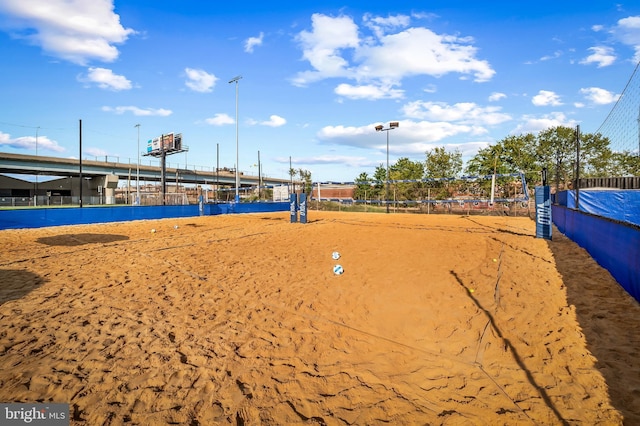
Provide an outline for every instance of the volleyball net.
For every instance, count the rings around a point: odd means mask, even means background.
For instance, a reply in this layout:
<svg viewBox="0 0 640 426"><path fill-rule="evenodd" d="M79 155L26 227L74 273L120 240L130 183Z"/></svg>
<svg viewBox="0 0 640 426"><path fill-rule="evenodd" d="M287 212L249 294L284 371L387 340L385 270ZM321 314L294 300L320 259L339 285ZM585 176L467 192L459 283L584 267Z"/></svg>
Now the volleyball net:
<svg viewBox="0 0 640 426"><path fill-rule="evenodd" d="M314 183L311 197L311 201L380 205L419 206L451 208L455 206L464 208L475 207L492 207L497 204L510 206L515 203L519 203L523 206L528 205L530 196L526 181L523 173L491 175L381 181L325 182Z"/></svg>

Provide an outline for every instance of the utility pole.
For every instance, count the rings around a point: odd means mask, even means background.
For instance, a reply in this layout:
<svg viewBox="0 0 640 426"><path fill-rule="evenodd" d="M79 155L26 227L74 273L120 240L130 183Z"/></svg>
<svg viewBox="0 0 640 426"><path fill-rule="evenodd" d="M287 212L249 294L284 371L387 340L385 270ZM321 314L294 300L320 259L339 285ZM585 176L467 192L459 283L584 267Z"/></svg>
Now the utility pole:
<svg viewBox="0 0 640 426"><path fill-rule="evenodd" d="M240 184L239 171L239 153L238 130L239 125L238 120L238 83L242 76L236 76L228 82L231 83L235 83L236 103L236 112L235 110L236 116L236 167L235 174L236 180L235 178L236 183L235 194L235 202L240 202L239 191Z"/></svg>
<svg viewBox="0 0 640 426"><path fill-rule="evenodd" d="M83 188L82 181L83 183L82 162L82 121L80 118L79 123L79 174L80 186L79 197L80 195L79 201L79 205L81 209L83 206Z"/></svg>
<svg viewBox="0 0 640 426"><path fill-rule="evenodd" d="M261 180L262 182L261 175L261 169L260 156L260 152L258 149L258 199L260 202L261 198Z"/></svg>
<svg viewBox="0 0 640 426"><path fill-rule="evenodd" d="M139 180L140 158L140 124L137 124L133 127L136 127L138 136L137 139L137 166L136 185L137 189L136 194L136 205L140 205L140 191Z"/></svg>
<svg viewBox="0 0 640 426"><path fill-rule="evenodd" d="M216 197L216 202L220 201L219 200L219 188L220 184L219 171L220 168L219 163L219 143L217 143L216 146Z"/></svg>
<svg viewBox="0 0 640 426"><path fill-rule="evenodd" d="M580 178L580 127L578 124L576 127L576 165L575 188L575 208L579 211L579 200Z"/></svg>
<svg viewBox="0 0 640 426"><path fill-rule="evenodd" d="M36 172L35 181L35 187L34 202L34 206L37 206L38 185L38 175ZM38 155L38 141L39 129L39 125L36 129L35 150L36 158Z"/></svg>

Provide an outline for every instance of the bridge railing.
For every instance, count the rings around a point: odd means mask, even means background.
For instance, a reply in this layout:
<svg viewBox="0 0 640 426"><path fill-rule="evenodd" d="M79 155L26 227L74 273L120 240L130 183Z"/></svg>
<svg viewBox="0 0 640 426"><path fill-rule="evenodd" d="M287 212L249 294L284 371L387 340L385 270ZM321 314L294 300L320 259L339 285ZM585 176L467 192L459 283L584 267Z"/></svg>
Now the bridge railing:
<svg viewBox="0 0 640 426"><path fill-rule="evenodd" d="M128 157L110 156L92 156L84 155L82 160L111 163L122 165L127 165L133 168L137 167L137 159L133 159ZM199 172L213 174L217 173L216 167L182 163L167 161L165 166L170 169L177 169L182 172L186 171L191 172ZM140 158L140 166L160 167L160 160L155 158L148 157ZM240 175L254 176L258 176L257 171L249 171L239 170ZM235 173L235 169L226 167L220 167L218 171L228 173ZM269 178L265 174L261 174L263 178Z"/></svg>

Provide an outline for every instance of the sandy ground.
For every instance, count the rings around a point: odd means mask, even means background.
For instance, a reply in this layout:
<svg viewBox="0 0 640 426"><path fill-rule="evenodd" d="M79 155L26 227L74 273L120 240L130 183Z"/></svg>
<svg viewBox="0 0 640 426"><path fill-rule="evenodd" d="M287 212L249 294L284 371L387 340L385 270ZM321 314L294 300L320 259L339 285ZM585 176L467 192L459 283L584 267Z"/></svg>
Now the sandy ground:
<svg viewBox="0 0 640 426"><path fill-rule="evenodd" d="M471 425L640 424L640 306L581 249L556 231L552 242L535 238L534 222L527 218L309 212L310 224L289 224L288 213L218 216L0 232L0 402L70 402L72 425L134 424L239 425L325 424L330 425L424 424ZM344 275L333 275L336 262L344 266ZM331 258L335 250L342 255L337 262Z"/></svg>

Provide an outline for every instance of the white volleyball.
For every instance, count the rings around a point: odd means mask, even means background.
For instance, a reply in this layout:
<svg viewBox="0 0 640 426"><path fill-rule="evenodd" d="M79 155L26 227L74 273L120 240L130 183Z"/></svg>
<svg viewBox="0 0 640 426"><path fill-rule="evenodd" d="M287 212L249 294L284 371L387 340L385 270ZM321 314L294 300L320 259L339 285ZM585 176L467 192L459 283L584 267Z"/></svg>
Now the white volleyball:
<svg viewBox="0 0 640 426"><path fill-rule="evenodd" d="M333 267L333 270L334 274L339 275L343 274L344 272L344 268L340 265L338 264Z"/></svg>

